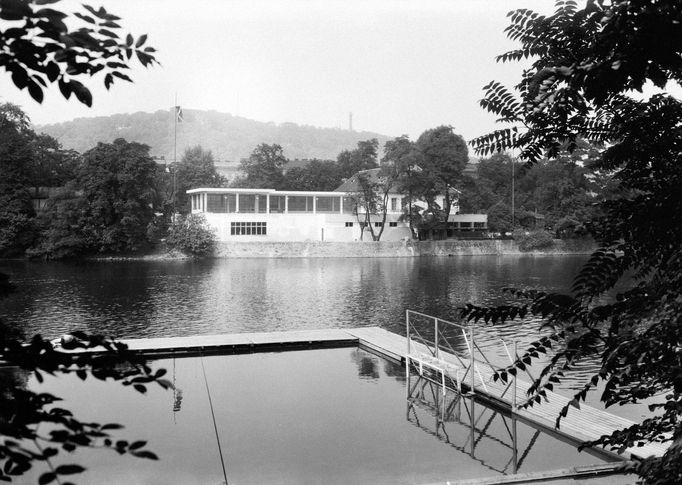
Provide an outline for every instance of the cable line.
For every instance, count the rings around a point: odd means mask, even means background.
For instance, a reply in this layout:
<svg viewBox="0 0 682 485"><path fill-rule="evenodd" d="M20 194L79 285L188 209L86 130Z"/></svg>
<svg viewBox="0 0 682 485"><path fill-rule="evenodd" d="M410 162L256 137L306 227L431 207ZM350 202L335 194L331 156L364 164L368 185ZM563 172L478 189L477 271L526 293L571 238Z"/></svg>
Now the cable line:
<svg viewBox="0 0 682 485"><path fill-rule="evenodd" d="M200 357L203 375L204 379L210 407L214 429L222 468L223 474L225 481L225 485L229 485L228 484L225 465L218 432L217 428L211 396L209 386L207 380L203 358L203 354Z"/></svg>

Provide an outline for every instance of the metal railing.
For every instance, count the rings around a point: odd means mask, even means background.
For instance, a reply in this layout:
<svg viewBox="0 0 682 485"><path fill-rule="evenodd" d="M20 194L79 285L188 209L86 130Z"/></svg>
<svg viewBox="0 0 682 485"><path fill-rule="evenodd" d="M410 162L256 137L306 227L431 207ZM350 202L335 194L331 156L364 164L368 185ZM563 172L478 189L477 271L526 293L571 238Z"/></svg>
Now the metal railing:
<svg viewBox="0 0 682 485"><path fill-rule="evenodd" d="M420 374L425 366L441 374L442 385L445 386L444 374L454 375L457 382L457 387L461 392L461 385L465 383L470 393L475 394L478 380L478 386L488 393L488 384L481 373L481 369L488 367L493 373L498 373L501 366L495 366L476 342L476 325L453 322L412 310L406 310L407 362L408 371L411 361L420 368ZM503 398L511 388L512 392L510 399L512 411L517 409L517 384L515 375L510 375L498 398ZM518 359L516 342L514 342L514 358L504 341L500 339L511 364L515 363ZM527 368L528 376L533 379Z"/></svg>

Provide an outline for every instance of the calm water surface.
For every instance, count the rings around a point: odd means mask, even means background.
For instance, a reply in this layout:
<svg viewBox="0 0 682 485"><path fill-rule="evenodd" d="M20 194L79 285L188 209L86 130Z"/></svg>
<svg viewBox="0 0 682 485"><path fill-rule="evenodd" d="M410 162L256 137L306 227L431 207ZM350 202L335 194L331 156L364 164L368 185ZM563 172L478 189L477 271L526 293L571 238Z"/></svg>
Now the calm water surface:
<svg viewBox="0 0 682 485"><path fill-rule="evenodd" d="M57 336L70 329L79 328L124 338L302 329L335 328L377 325L397 332L404 328L404 310L408 308L455 320L458 308L467 302L486 304L500 301L500 289L506 286L539 287L567 290L584 257L578 256L508 257L469 257L446 258L254 259L154 262L97 262L76 264L52 263L0 262L0 271L9 272L19 291L8 299L0 301L0 317L23 328L26 332ZM499 327L502 334L508 333L509 327Z"/></svg>
<svg viewBox="0 0 682 485"><path fill-rule="evenodd" d="M478 403L473 408L476 430L474 434L475 449L471 452L471 401L467 399L452 407L445 422L437 427L435 415L424 405L408 406L404 368L356 348L344 348L293 352L207 357L157 361L154 365L166 368L179 390L175 393L152 388L147 397L121 386L72 378L48 379L40 389L66 397L66 405L85 420L122 422L127 429L116 432L116 439L148 440L149 448L160 456L159 462L118 455L108 450L87 450L77 456L66 456L57 463L85 462L90 470L76 479L77 483L144 485L183 484L217 485L223 482L221 463L203 375L205 367L229 484L358 484L362 483L391 484L429 483L513 473L513 451L512 426L517 425L517 464L521 473L600 463L604 458L577 452L575 448ZM420 395L428 404L435 402L428 393ZM448 394L448 404L457 397L453 392ZM27 384L37 386L32 377Z"/></svg>
<svg viewBox="0 0 682 485"><path fill-rule="evenodd" d="M503 302L502 288L509 286L567 291L585 256L467 256L442 258L216 259L197 261L136 261L69 263L0 262L0 271L9 272L19 291L0 302L0 318L23 329L28 334L39 333L53 338L75 328L120 338L153 337L284 330L379 326L401 334L405 334L404 311L410 309L457 321L457 308L467 303L490 304ZM483 326L477 330L477 341L497 364L506 364L508 360L500 339L530 343L540 335L540 321L528 320L492 326ZM598 367L597 361L583 363L564 384L562 390L568 394ZM617 412L635 420L646 414L646 405ZM599 397L592 393L590 402L596 403Z"/></svg>

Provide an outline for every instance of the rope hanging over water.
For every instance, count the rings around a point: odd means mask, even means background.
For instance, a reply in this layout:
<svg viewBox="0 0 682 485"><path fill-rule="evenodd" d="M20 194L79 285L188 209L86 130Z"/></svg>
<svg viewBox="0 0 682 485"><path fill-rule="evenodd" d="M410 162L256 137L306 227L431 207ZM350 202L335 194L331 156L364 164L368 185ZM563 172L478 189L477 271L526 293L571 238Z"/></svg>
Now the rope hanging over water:
<svg viewBox="0 0 682 485"><path fill-rule="evenodd" d="M203 356L201 354L200 358L202 369L203 376L206 388L210 408L217 444L220 458L223 474L225 481L225 485L229 485L228 484L225 465L222 451L218 432L217 428L211 396L204 365Z"/></svg>

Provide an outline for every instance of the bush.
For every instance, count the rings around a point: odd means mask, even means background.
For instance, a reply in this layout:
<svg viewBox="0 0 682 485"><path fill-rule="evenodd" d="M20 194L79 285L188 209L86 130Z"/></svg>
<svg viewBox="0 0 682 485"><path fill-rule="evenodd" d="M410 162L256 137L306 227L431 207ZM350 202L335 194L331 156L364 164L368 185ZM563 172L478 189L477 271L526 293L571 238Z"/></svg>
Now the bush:
<svg viewBox="0 0 682 485"><path fill-rule="evenodd" d="M94 252L94 246L83 227L86 225L83 216L87 210L87 201L83 198L76 195L74 191L69 189L48 199L46 207L39 213L36 219L40 231L34 246L26 250L26 255L32 258L57 259L72 258Z"/></svg>
<svg viewBox="0 0 682 485"><path fill-rule="evenodd" d="M514 232L514 238L517 242L520 250L524 252L549 249L555 246L554 240L551 234L543 230L529 232L527 231L520 230Z"/></svg>
<svg viewBox="0 0 682 485"><path fill-rule="evenodd" d="M214 247L216 238L214 233L207 225L204 216L199 214L191 214L172 223L168 231L167 243L170 248L175 249L197 256L202 256L210 254Z"/></svg>
<svg viewBox="0 0 682 485"><path fill-rule="evenodd" d="M556 222L555 228L557 237L563 239L567 239L584 238L588 235L588 231L582 223L572 217L566 216Z"/></svg>

